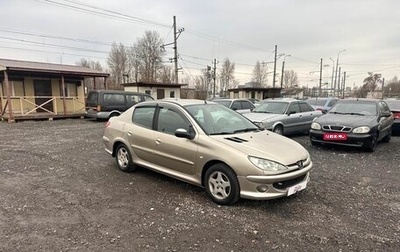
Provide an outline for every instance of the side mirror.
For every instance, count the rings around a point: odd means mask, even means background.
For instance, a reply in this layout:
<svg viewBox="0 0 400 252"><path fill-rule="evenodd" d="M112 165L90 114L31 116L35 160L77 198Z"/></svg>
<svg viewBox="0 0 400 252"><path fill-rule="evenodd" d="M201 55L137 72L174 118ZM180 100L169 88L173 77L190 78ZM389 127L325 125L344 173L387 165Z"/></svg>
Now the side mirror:
<svg viewBox="0 0 400 252"><path fill-rule="evenodd" d="M175 132L175 136L179 138L181 138L194 139L195 135L195 132L192 126L190 124L189 129L189 133L186 129L180 128L178 128Z"/></svg>
<svg viewBox="0 0 400 252"><path fill-rule="evenodd" d="M288 115L295 114L296 114L296 111L289 111Z"/></svg>

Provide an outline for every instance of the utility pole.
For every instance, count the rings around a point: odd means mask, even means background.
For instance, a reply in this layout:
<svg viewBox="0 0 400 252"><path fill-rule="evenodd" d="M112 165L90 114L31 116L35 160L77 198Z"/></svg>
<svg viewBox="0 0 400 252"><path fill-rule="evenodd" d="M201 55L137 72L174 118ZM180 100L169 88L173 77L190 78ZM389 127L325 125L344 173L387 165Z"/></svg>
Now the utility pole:
<svg viewBox="0 0 400 252"><path fill-rule="evenodd" d="M346 83L345 85L346 81L346 71L344 71L343 76L343 84L342 99L346 98L345 97L345 91Z"/></svg>
<svg viewBox="0 0 400 252"><path fill-rule="evenodd" d="M179 82L178 79L178 62L177 45L177 35L176 22L176 18L177 17L173 16L173 20L174 36L174 59L175 77L175 83L177 84Z"/></svg>
<svg viewBox="0 0 400 252"><path fill-rule="evenodd" d="M177 31L176 22L176 18L177 17L173 16L173 20L174 38L174 42L162 45L161 46L161 50L164 51L166 46L173 45L174 53L174 57L169 59L172 63L172 61L174 62L175 78L175 83L178 83L178 73L179 69L178 66L178 62L177 41L180 35L184 30L184 28L182 28Z"/></svg>
<svg viewBox="0 0 400 252"><path fill-rule="evenodd" d="M340 93L340 89L341 83L340 84L341 74L341 67L339 67L339 70L337 82L338 82L337 85L337 92L335 96L337 95L339 98Z"/></svg>
<svg viewBox="0 0 400 252"><path fill-rule="evenodd" d="M340 76L340 72L339 75L339 79L338 76L338 70L339 60L339 56L341 52L345 52L347 50L345 49L340 51L339 51L337 55L336 66L335 76L334 85L334 97L336 94L336 89L339 89Z"/></svg>
<svg viewBox="0 0 400 252"><path fill-rule="evenodd" d="M335 66L335 61L331 58L329 59L333 62L332 65L332 70L331 81L331 85L330 89L331 89L329 93L332 95L332 92L331 94L333 87L334 74Z"/></svg>
<svg viewBox="0 0 400 252"><path fill-rule="evenodd" d="M216 88L216 63L217 63L216 59L214 59L213 66L213 98L215 98Z"/></svg>
<svg viewBox="0 0 400 252"><path fill-rule="evenodd" d="M273 88L275 88L275 83L276 79L275 81L276 76L276 72L277 56L277 45L275 45L275 50L274 61L274 65L273 80ZM274 93L274 90L273 91Z"/></svg>
<svg viewBox="0 0 400 252"><path fill-rule="evenodd" d="M320 71L319 86L319 97L322 97L321 92L322 94L322 68L323 58L321 58L320 63Z"/></svg>

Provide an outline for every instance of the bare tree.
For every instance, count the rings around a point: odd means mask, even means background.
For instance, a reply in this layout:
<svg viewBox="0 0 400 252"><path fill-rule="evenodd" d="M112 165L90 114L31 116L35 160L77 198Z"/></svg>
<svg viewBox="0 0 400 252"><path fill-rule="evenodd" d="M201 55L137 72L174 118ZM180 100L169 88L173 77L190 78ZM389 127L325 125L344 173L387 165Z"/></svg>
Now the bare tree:
<svg viewBox="0 0 400 252"><path fill-rule="evenodd" d="M136 69L136 81L151 82L157 81L159 76L158 72L163 66L162 59L163 53L160 49L162 44L162 40L159 34L155 31L146 31L143 37L138 39L136 43L134 44L132 54L130 58L132 66Z"/></svg>
<svg viewBox="0 0 400 252"><path fill-rule="evenodd" d="M174 74L171 66L167 66L163 65L165 66L161 66L160 70L159 68L158 80L162 82L163 83L172 83L172 81L174 78Z"/></svg>
<svg viewBox="0 0 400 252"><path fill-rule="evenodd" d="M202 69L202 75L198 76L196 76L195 81L195 89L197 93L198 91L198 97L196 98L202 99L206 99L208 96L210 89L210 76L208 71L206 70L208 69L204 69L203 71Z"/></svg>
<svg viewBox="0 0 400 252"><path fill-rule="evenodd" d="M365 78L363 82L364 84L363 86L370 92L374 92L378 85L378 84L382 83L381 76L381 74L375 74L372 72L368 72L369 77Z"/></svg>
<svg viewBox="0 0 400 252"><path fill-rule="evenodd" d="M252 81L256 83L260 86L266 86L267 84L267 66L263 64L261 64L258 60L253 70L253 76Z"/></svg>
<svg viewBox="0 0 400 252"><path fill-rule="evenodd" d="M394 78L388 81L387 85L385 85L384 90L386 97L391 97L395 96L399 97L400 95L400 81L396 75Z"/></svg>
<svg viewBox="0 0 400 252"><path fill-rule="evenodd" d="M129 72L128 57L128 53L126 47L122 44L118 44L114 42L112 45L107 62L110 70L111 79L110 82L110 88L114 89L118 89L120 88L120 84L124 82L124 75L125 75Z"/></svg>
<svg viewBox="0 0 400 252"><path fill-rule="evenodd" d="M284 88L290 88L297 87L299 84L297 73L292 70L285 70L284 73L284 84L283 82Z"/></svg>
<svg viewBox="0 0 400 252"><path fill-rule="evenodd" d="M104 77L97 77L95 78L86 78L84 82L84 84L87 89L87 90L91 90L100 88L104 88L104 86L103 86L105 82ZM78 66L86 67L92 69L100 71L103 71L103 67L101 65L99 61L95 61L97 62L88 59L82 58L75 64Z"/></svg>
<svg viewBox="0 0 400 252"><path fill-rule="evenodd" d="M229 88L232 88L235 83L234 70L235 72L235 63L230 61L229 58L225 58L222 64L222 69L221 67L219 75L220 81L220 91L222 96L225 96Z"/></svg>

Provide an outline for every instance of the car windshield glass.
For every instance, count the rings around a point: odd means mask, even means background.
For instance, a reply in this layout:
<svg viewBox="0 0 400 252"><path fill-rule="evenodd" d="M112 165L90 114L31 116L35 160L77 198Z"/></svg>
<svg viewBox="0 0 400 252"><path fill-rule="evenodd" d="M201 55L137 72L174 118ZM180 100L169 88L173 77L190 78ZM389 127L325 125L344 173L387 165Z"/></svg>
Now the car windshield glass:
<svg viewBox="0 0 400 252"><path fill-rule="evenodd" d="M289 103L287 102L268 102L268 101L262 103L253 110L253 112L258 113L263 113L280 114L284 114L287 109Z"/></svg>
<svg viewBox="0 0 400 252"><path fill-rule="evenodd" d="M345 101L347 102L339 102L328 112L331 113L338 114L359 115L368 116L377 115L377 107L375 102L371 102L353 101L355 102L349 101Z"/></svg>
<svg viewBox="0 0 400 252"><path fill-rule="evenodd" d="M239 133L241 132L256 131L260 130L257 126L247 119L240 114L226 107L219 104L200 104L196 105L189 105L184 107L208 135L231 134Z"/></svg>

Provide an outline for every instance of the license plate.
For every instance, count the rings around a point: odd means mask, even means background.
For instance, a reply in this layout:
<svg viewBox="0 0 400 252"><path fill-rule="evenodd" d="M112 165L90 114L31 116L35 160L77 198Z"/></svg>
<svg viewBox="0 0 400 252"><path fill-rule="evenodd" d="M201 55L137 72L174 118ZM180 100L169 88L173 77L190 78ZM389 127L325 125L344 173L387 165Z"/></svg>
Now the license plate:
<svg viewBox="0 0 400 252"><path fill-rule="evenodd" d="M340 141L347 140L347 134L343 133L324 133L323 138L323 140L332 141Z"/></svg>
<svg viewBox="0 0 400 252"><path fill-rule="evenodd" d="M305 189L307 185L307 181L304 181L300 183L295 185L288 188L288 191L287 196L289 196L298 192Z"/></svg>

